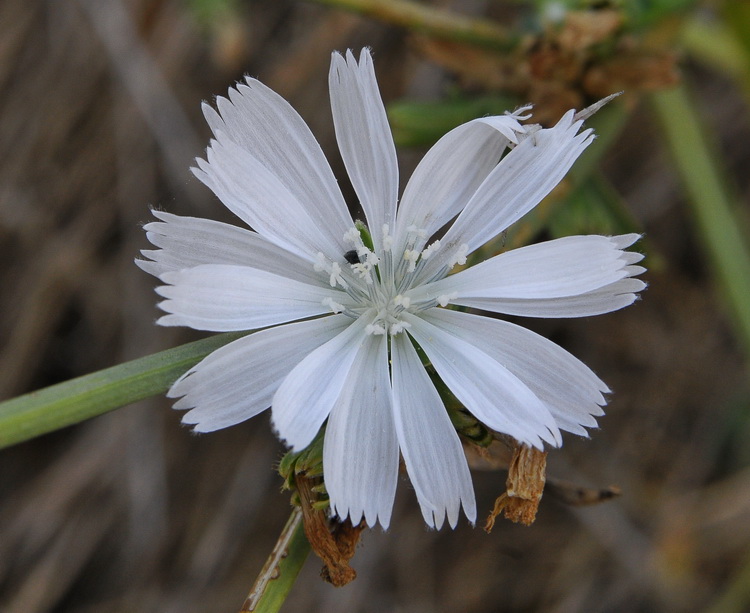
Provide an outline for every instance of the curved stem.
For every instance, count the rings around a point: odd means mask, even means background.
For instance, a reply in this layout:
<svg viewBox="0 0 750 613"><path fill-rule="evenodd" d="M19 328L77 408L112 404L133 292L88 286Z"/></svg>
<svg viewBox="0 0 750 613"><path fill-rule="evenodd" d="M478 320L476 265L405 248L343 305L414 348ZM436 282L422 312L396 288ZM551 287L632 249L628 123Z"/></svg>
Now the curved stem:
<svg viewBox="0 0 750 613"><path fill-rule="evenodd" d="M726 172L721 166L722 159L717 149L701 128L703 123L690 98L686 87L682 86L653 94L651 101L687 196L697 227L718 282L733 312L738 335L744 343L746 352L750 355L750 246L740 206L726 177Z"/></svg>
<svg viewBox="0 0 750 613"><path fill-rule="evenodd" d="M310 546L303 528L301 509L295 508L280 535L274 548L257 578L239 613L275 613L281 608L297 577L310 551Z"/></svg>

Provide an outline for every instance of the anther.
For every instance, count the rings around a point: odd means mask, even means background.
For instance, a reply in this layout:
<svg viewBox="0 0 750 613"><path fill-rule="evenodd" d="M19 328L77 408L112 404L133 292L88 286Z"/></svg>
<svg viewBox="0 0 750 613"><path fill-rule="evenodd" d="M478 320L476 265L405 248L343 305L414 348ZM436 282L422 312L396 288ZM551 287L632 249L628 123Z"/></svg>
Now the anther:
<svg viewBox="0 0 750 613"><path fill-rule="evenodd" d="M460 245L456 251L448 262L448 267L452 268L456 265L464 265L467 260L468 248L468 244L464 243L465 244Z"/></svg>
<svg viewBox="0 0 750 613"><path fill-rule="evenodd" d="M345 309L345 307L339 303L335 301L330 297L327 297L322 300L322 305L329 307L334 314L342 313Z"/></svg>
<svg viewBox="0 0 750 613"><path fill-rule="evenodd" d="M356 227L352 227L344 233L343 240L356 245L357 243L361 241L361 236L359 232Z"/></svg>
<svg viewBox="0 0 750 613"><path fill-rule="evenodd" d="M426 260L440 248L440 240L436 240L421 252L421 256L423 260Z"/></svg>
<svg viewBox="0 0 750 613"><path fill-rule="evenodd" d="M372 284L373 282L371 272L370 274L371 267L369 263L365 262L366 263L360 263L352 264L351 268L353 272L366 281L367 284Z"/></svg>
<svg viewBox="0 0 750 613"><path fill-rule="evenodd" d="M394 306L400 306L404 309L408 309L411 305L411 298L400 294L393 298L393 302Z"/></svg>
<svg viewBox="0 0 750 613"><path fill-rule="evenodd" d="M409 323L401 320L398 320L390 325L389 330L389 335L393 336L412 326Z"/></svg>
<svg viewBox="0 0 750 613"><path fill-rule="evenodd" d="M332 287L335 287L338 282L344 288L346 284L341 274L341 266L336 262L331 263L329 282Z"/></svg>
<svg viewBox="0 0 750 613"><path fill-rule="evenodd" d="M450 302L458 297L458 293L455 292L450 294L442 294L437 297L437 303L442 307L446 307Z"/></svg>
<svg viewBox="0 0 750 613"><path fill-rule="evenodd" d="M406 249L403 255L403 259L409 262L409 266L408 267L407 272L412 273L416 268L416 263L419 257L419 252L412 250Z"/></svg>
<svg viewBox="0 0 750 613"><path fill-rule="evenodd" d="M379 324L370 324L366 326L365 331L367 334L374 335L384 335L386 332L385 327Z"/></svg>
<svg viewBox="0 0 750 613"><path fill-rule="evenodd" d="M319 272L326 271L328 267L328 262L326 256L322 252L318 252L314 266L314 271Z"/></svg>

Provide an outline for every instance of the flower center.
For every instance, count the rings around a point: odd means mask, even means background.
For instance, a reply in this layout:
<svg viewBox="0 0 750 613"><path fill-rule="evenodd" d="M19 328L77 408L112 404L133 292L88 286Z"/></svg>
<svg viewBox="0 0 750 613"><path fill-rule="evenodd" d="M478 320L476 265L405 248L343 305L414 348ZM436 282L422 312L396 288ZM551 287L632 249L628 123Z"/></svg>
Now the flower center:
<svg viewBox="0 0 750 613"><path fill-rule="evenodd" d="M420 292L419 299L409 295L415 288L415 281L427 261L434 257L440 248L440 241L436 240L425 248L426 232L413 226L408 228L405 248L398 258L392 252L393 242L388 225L383 225L380 248L376 253L368 229L362 225L347 230L344 239L353 248L342 255L341 262L331 261L322 253L318 253L315 270L326 274L329 284L346 292L347 300L340 302L331 297L324 300L324 304L335 313L343 313L353 318L367 316L373 320L366 328L367 334L380 335L396 335L411 325L404 318L404 314L415 313L438 306L446 306L453 296L430 296ZM462 244L457 253L429 281L444 277L456 263L465 264L468 246Z"/></svg>

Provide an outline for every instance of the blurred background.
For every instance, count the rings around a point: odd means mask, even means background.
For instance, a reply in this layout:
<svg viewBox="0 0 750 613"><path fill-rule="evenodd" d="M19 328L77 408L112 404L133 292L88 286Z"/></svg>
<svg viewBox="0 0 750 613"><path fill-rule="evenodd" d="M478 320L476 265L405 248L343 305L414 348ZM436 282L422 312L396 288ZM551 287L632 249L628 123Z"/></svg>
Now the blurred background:
<svg viewBox="0 0 750 613"><path fill-rule="evenodd" d="M640 302L623 311L585 320L523 322L578 355L614 389L606 415L588 440L567 436L563 448L549 453L548 474L589 488L619 486L622 496L600 505L572 508L545 495L536 523L528 528L500 520L491 535L462 522L456 530L427 531L408 481L401 482L391 529L366 531L352 563L359 578L338 590L319 580L320 561L311 555L283 610L336 612L673 611L741 612L750 610L750 402L747 363L750 340L748 200L750 161L750 2L681 0L516 2L436 0L417 4L396 1L188 0L1 0L0 22L0 400L202 337L193 331L156 328L156 281L135 267L151 205L178 214L234 221L217 199L188 172L193 158L202 155L210 136L199 107L248 73L288 98L319 138L353 207L356 201L336 149L328 103L327 74L331 51L370 46L397 140L402 176L407 177L430 143L459 122L533 101L536 121L552 122L563 112L624 89L624 95L590 122L602 134L563 186L509 233L505 246L572 233L644 232L648 288ZM124 611L194 612L238 610L289 514L289 500L274 469L283 452L265 416L212 435L193 436L165 398L157 397L0 452L0 611L6 613ZM481 524L506 483L504 471L474 471Z"/></svg>

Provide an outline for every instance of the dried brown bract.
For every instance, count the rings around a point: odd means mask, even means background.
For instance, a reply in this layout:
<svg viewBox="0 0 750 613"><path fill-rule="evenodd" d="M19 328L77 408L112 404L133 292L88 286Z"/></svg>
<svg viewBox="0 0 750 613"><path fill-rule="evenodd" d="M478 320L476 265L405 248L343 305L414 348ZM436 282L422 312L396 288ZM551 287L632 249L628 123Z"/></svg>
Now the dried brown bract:
<svg viewBox="0 0 750 613"><path fill-rule="evenodd" d="M485 531L491 532L497 516L503 511L506 518L516 523L521 523L528 526L534 522L539 503L542 497L545 484L546 461L547 453L525 445L515 444L506 482L506 491L495 501L495 505L485 524Z"/></svg>
<svg viewBox="0 0 750 613"><path fill-rule="evenodd" d="M303 522L305 533L313 550L325 564L320 573L322 578L336 587L344 586L356 578L356 571L348 565L353 556L361 533L364 528L364 522L352 527L351 521L338 522L332 521L328 518L326 510L315 508L317 495L314 489L321 482L320 478L311 478L298 474L295 479L303 514Z"/></svg>

